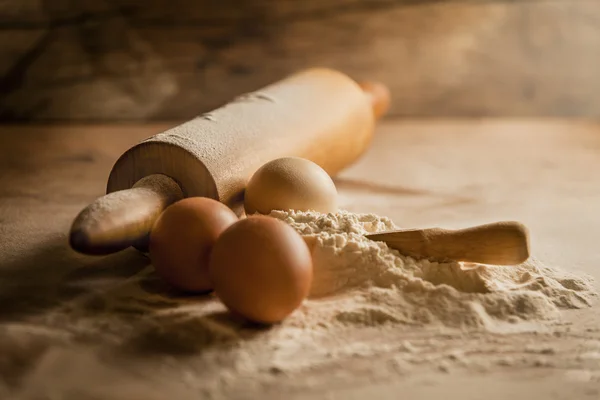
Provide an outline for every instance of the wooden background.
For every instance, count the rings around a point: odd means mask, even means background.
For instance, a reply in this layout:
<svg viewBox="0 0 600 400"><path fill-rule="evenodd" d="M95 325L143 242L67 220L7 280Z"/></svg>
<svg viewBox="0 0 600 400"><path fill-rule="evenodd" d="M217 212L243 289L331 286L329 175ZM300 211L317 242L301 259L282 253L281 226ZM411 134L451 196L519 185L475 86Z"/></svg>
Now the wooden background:
<svg viewBox="0 0 600 400"><path fill-rule="evenodd" d="M100 121L185 119L218 106L236 95L259 87L303 67L318 65L338 68L355 77L378 79L390 85L394 98L391 115L418 117L441 116L600 116L600 0L530 0L496 1L323 0L0 0L0 119L5 120L59 120Z"/></svg>

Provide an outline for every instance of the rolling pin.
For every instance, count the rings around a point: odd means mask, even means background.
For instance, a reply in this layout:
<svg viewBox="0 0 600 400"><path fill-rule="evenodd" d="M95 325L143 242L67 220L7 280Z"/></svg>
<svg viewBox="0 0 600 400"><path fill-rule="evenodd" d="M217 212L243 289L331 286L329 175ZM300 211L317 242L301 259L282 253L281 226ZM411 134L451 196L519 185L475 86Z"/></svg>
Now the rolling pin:
<svg viewBox="0 0 600 400"><path fill-rule="evenodd" d="M86 254L108 254L133 246L144 252L147 248L149 232L155 220L167 206L184 197L199 196L213 198L227 205L240 216L243 212L243 191L248 180L260 166L276 158L294 156L312 160L332 176L354 162L365 152L371 142L376 120L386 112L389 102L389 94L383 85L375 83L359 84L343 73L325 68L314 68L301 71L254 92L243 95L221 107L147 139L126 151L115 163L108 177L106 194L81 211L72 224L69 239L70 246L76 251Z"/></svg>

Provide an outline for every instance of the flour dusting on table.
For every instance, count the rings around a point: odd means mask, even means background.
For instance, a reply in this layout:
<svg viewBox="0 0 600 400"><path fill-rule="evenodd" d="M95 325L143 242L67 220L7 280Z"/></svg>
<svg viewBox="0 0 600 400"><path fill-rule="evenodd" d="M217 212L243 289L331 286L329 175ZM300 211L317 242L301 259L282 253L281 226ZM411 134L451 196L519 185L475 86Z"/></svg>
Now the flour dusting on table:
<svg viewBox="0 0 600 400"><path fill-rule="evenodd" d="M293 391L298 386L305 390L312 385L334 385L331 374L322 375L326 382L320 382L320 367L339 371L339 385L346 385L353 368L367 368L370 376L387 377L425 370L445 373L461 367L474 372L509 366L537 368L557 363L587 368L586 357L600 352L594 332L569 333L569 325L561 325L561 310L588 307L595 295L590 278L549 267L533 259L521 265L501 267L458 263L437 263L405 257L384 244L368 240L363 234L397 228L389 219L370 214L293 212L275 211L271 215L288 223L313 243L314 282L309 299L286 320L265 330L231 315L213 295L185 297L172 292L154 273L151 266L128 278L106 286L72 287L82 294L41 315L0 327L0 394L0 398L31 400L42 398L99 398L108 400L149 399L243 398L247 392L260 393L271 384ZM600 380L600 369L585 370L591 378ZM521 332L517 335L497 335L504 332Z"/></svg>

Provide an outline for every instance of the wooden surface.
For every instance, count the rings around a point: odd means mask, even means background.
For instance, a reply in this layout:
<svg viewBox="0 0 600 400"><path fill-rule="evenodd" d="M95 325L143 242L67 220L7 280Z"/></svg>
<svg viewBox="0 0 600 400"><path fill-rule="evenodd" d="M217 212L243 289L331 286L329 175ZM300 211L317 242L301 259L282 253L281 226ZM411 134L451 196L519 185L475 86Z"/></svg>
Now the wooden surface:
<svg viewBox="0 0 600 400"><path fill-rule="evenodd" d="M27 389L26 393L43 395L72 393L64 399L96 398L105 388L121 389L152 399L175 397L186 400L199 397L182 395L176 383L164 381L160 367L176 368L186 355L173 353L163 366L151 357L143 358L143 369L156 368L150 377L128 364L114 364L108 369L101 368L106 362L86 358L88 349L99 345L92 336L80 336L77 349L65 348L59 333L33 323L57 307L122 284L147 266L146 258L132 250L104 258L86 257L74 253L67 247L67 233L73 217L95 197L103 194L110 166L123 151L140 140L173 125L155 125L87 126L34 126L0 127L0 396L4 387ZM400 227L440 227L457 229L498 220L520 220L530 228L532 253L538 258L571 271L586 271L600 280L598 242L600 228L600 124L563 121L455 121L390 121L379 128L373 146L366 156L336 179L343 208L358 212L373 212L391 217ZM565 312L560 324L547 333L498 335L491 338L488 346L514 355L525 349L511 345L526 338L530 343L552 343L554 351L541 354L538 365L491 366L472 370L455 369L450 373L439 370L381 374L384 356L379 354L354 359L341 370L325 366L296 375L282 375L265 386L255 387L244 381L226 381L227 387L240 398L291 398L356 399L360 398L397 399L400 393L410 398L486 399L597 399L600 388L600 367L596 360L571 357L586 348L600 348L600 312L595 308ZM1 339L5 331L29 325L35 334L52 335L57 341L43 345L26 337L17 342ZM477 335L454 336L429 332L444 349L463 348L470 342L481 338ZM89 321L102 314L92 303L79 318ZM398 344L407 338L394 329L385 340ZM76 329L78 318L61 323L64 330ZM111 399L137 398L122 394ZM364 331L360 340L368 339L369 331Z"/></svg>
<svg viewBox="0 0 600 400"><path fill-rule="evenodd" d="M600 116L600 78L597 72L600 61L600 3L596 0L481 0L477 1L351 0L317 0L289 1L271 0L221 1L163 0L144 2L133 0L5 0L0 3L0 117L7 119L62 119L82 121L186 119L219 106L241 92L253 90L304 67L323 66L338 68L360 79L379 79L390 86L394 95L392 114L399 116Z"/></svg>

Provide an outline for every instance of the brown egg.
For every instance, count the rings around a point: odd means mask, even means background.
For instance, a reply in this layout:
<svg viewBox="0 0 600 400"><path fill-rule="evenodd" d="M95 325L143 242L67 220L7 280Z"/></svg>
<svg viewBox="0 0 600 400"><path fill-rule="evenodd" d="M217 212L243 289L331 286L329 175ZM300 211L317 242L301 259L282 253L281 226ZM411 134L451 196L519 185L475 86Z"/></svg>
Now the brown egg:
<svg viewBox="0 0 600 400"><path fill-rule="evenodd" d="M221 233L238 220L234 212L222 203L212 199L201 197L192 197L178 201L167 208L156 221L150 234L149 249L150 257L157 274L177 289L192 292L202 292L212 290L212 285L209 278L208 269L209 258L212 247Z"/></svg>
<svg viewBox="0 0 600 400"><path fill-rule="evenodd" d="M303 211L313 210L324 213L335 212L337 208L337 191L335 185L328 173L315 163L306 159L295 157L285 157L268 162L256 171L247 184L244 201L246 213L251 214L257 213L268 214L273 210L287 210L291 209Z"/></svg>
<svg viewBox="0 0 600 400"><path fill-rule="evenodd" d="M250 320L261 323L275 323L281 321L295 310L307 296L311 286L313 273L311 253L299 233L284 222L267 216L251 216L236 223L226 230L219 238L212 251L209 270L216 294L229 310Z"/></svg>

